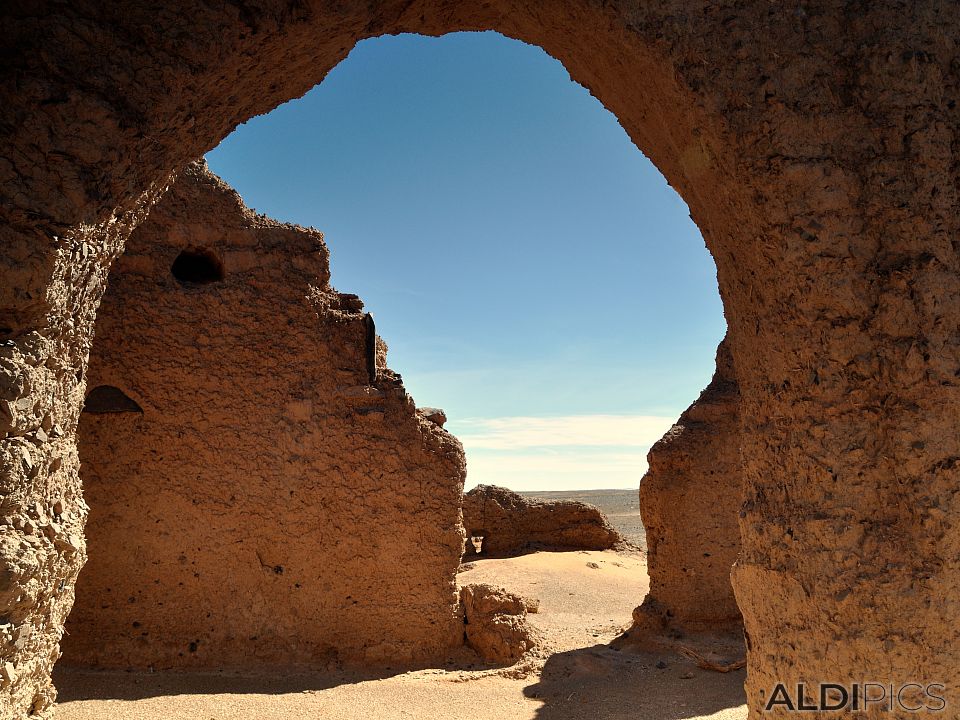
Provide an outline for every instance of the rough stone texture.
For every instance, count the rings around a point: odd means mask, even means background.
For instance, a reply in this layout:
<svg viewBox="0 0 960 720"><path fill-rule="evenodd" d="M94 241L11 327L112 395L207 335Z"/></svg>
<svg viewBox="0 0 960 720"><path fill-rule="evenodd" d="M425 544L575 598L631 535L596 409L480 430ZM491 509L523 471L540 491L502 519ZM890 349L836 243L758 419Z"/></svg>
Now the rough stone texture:
<svg viewBox="0 0 960 720"><path fill-rule="evenodd" d="M461 587L460 594L465 624L466 644L477 652L486 662L505 665L513 663L537 644L536 633L526 620L528 601L518 595L488 584L472 584Z"/></svg>
<svg viewBox="0 0 960 720"><path fill-rule="evenodd" d="M422 407L417 410L423 417L441 427L446 423L447 417L444 411L440 408L428 407Z"/></svg>
<svg viewBox="0 0 960 720"><path fill-rule="evenodd" d="M40 0L0 5L0 342L4 342L0 455L2 561L0 660L14 664L18 678L0 684L0 717L44 714L53 695L48 676L85 552L80 536L86 512L77 471L75 433L94 318L108 269L127 235L175 172L213 147L240 122L307 91L363 38L386 33L493 29L545 48L600 99L686 201L715 259L740 387L745 502L740 520L743 547L732 579L748 637L748 705L756 719L774 682L932 679L947 684L950 706L960 707L960 521L960 216L960 49L960 13L943 1L689 0L385 0L369 3L274 0L214 3L75 0L67 4ZM28 533L26 520L59 502L67 515L62 525L77 546Z"/></svg>
<svg viewBox="0 0 960 720"><path fill-rule="evenodd" d="M742 622L731 585L730 573L740 548L738 517L741 503L742 474L740 460L739 392L733 362L726 340L718 347L715 373L710 384L648 453L649 470L640 482L639 503L648 545L649 594L634 612L634 629L690 629L734 627Z"/></svg>
<svg viewBox="0 0 960 720"><path fill-rule="evenodd" d="M546 501L526 498L506 488L487 485L479 485L463 495L463 522L468 538L464 553L469 557L477 554L469 538L482 535L481 555L502 557L540 550L602 550L612 548L623 540L598 508L584 502L565 500Z"/></svg>
<svg viewBox="0 0 960 720"><path fill-rule="evenodd" d="M98 317L88 376L91 392L79 426L81 475L90 512L87 528L89 561L80 576L63 646L65 663L114 668L233 667L400 663L441 657L462 640L455 577L463 544L458 510L465 460L457 439L419 416L398 377L379 362L372 381L367 364L376 351L360 301L329 288L328 252L319 232L275 222L246 210L237 194L198 164L185 172L128 241L126 252L115 265ZM171 270L184 271L185 250L222 281L181 283Z"/></svg>
<svg viewBox="0 0 960 720"><path fill-rule="evenodd" d="M84 376L98 297L102 293L111 261L120 251L127 233L141 221L160 188L142 195L127 211L114 213L109 220L93 225L79 225L60 234L52 228L43 240L31 243L30 231L21 235L0 208L0 437L0 588L0 661L5 669L0 686L0 716L6 720L48 715L56 694L48 676L59 655L63 624L73 604L75 580L86 559L84 528L88 509L80 490L75 432L84 393Z"/></svg>

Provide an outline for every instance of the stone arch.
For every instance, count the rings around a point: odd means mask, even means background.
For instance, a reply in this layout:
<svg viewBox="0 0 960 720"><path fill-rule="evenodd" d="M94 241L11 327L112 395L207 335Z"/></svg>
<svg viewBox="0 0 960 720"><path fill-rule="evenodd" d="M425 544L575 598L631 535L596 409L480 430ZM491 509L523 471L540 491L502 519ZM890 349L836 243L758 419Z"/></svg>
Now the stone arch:
<svg viewBox="0 0 960 720"><path fill-rule="evenodd" d="M715 258L740 382L744 470L743 545L733 579L748 638L748 701L756 718L774 681L873 679L911 681L916 667L952 688L960 666L955 628L942 611L960 601L954 560L960 540L955 491L960 483L960 437L950 431L960 418L958 224L958 75L955 44L960 22L933 0L911 3L741 3L731 7L702 0L681 4L648 2L395 0L352 4L268 0L255 6L80 2L64 7L4 6L0 24L7 53L0 93L0 136L7 151L0 162L0 342L5 511L10 517L62 507L61 536L24 551L16 525L7 525L0 554L10 580L2 598L12 630L3 636L3 700L12 716L45 711L53 696L48 677L77 571L84 561L82 505L74 438L93 320L111 260L175 172L213 146L238 123L308 90L362 38L387 33L493 29L543 47L597 95L686 200Z"/></svg>

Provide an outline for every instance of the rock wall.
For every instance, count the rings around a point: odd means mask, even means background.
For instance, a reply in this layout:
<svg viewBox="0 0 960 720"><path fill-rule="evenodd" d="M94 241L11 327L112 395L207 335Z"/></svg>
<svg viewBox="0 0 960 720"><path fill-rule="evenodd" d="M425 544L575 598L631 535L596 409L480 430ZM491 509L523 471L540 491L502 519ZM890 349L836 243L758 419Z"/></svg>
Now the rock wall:
<svg viewBox="0 0 960 720"><path fill-rule="evenodd" d="M598 508L578 501L528 499L501 486L479 485L463 495L463 521L468 540L465 546L466 557L478 554L469 538L483 536L480 555L507 556L542 550L569 550L573 549L602 550L611 548L623 541L618 532L611 526Z"/></svg>
<svg viewBox="0 0 960 720"><path fill-rule="evenodd" d="M640 511L648 543L649 594L634 612L634 630L670 628L717 628L738 626L741 622L729 575L740 550L738 517L742 498L742 471L740 462L739 391L730 349L725 339L718 348L715 373L708 387L648 453L649 468L640 483Z"/></svg>
<svg viewBox="0 0 960 720"><path fill-rule="evenodd" d="M465 459L457 439L419 415L397 376L384 366L385 349L358 297L339 294L329 286L328 253L319 232L275 222L246 210L236 194L200 165L189 168L130 238L100 308L79 435L81 474L90 511L87 527L89 561L80 576L63 646L64 662L101 667L239 667L401 663L439 657L463 640L455 578L463 542L458 509Z"/></svg>
<svg viewBox="0 0 960 720"><path fill-rule="evenodd" d="M109 269L130 233L176 172L216 145L239 123L302 94L317 83L362 39L387 33L495 30L545 49L604 104L686 201L715 260L740 385L744 498L740 521L743 546L732 579L748 640L747 700L752 719L760 718L774 683L930 680L947 684L950 707L960 707L960 628L951 620L960 601L960 319L960 49L960 14L942 0L662 2L658 0L386 0L374 3L266 0L255 3L41 1L0 6L0 356L0 668L0 718L47 714L55 694L49 679L83 559L85 507L79 479L75 437L95 316Z"/></svg>

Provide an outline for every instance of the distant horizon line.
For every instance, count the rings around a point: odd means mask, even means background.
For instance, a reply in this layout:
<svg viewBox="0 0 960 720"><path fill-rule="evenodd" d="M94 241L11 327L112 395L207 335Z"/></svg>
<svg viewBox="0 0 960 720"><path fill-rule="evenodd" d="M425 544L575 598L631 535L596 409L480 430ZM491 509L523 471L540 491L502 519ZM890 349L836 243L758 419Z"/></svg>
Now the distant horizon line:
<svg viewBox="0 0 960 720"><path fill-rule="evenodd" d="M635 485L619 487L589 488L553 490L523 490L512 488L502 485L496 487L503 487L517 493L541 493L545 492L566 493L582 493L612 491L638 490L639 482ZM465 486L465 493L481 485L485 485L489 486L493 483L479 483L468 489Z"/></svg>

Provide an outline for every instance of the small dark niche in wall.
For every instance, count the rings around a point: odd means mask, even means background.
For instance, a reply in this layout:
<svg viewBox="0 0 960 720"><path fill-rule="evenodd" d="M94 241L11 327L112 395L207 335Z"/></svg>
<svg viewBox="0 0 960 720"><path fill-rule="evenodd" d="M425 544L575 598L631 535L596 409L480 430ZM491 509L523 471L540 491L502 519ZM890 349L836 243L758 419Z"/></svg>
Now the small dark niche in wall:
<svg viewBox="0 0 960 720"><path fill-rule="evenodd" d="M144 413L140 405L117 387L108 385L102 385L94 388L88 393L83 408L83 412L94 414L123 413Z"/></svg>
<svg viewBox="0 0 960 720"><path fill-rule="evenodd" d="M210 249L187 248L178 254L171 267L171 272L178 282L184 285L203 285L223 281L225 276L223 264L219 257Z"/></svg>

